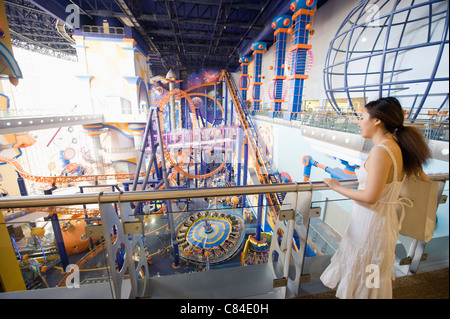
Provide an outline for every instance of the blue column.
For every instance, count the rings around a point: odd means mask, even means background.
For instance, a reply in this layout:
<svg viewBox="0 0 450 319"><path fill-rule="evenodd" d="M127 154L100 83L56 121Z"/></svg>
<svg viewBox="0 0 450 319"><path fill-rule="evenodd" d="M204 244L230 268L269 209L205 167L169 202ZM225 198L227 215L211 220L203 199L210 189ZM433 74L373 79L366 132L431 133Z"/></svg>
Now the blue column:
<svg viewBox="0 0 450 319"><path fill-rule="evenodd" d="M224 88L224 81L222 81L222 90L225 91L224 104L224 123L225 127L227 125L228 115L228 90L226 88L226 84Z"/></svg>
<svg viewBox="0 0 450 319"><path fill-rule="evenodd" d="M265 42L258 41L253 43L251 47L254 57L254 83L252 100L253 102L253 111L260 110L261 102L261 87L262 83L261 80L262 60L262 56L265 51L267 46Z"/></svg>
<svg viewBox="0 0 450 319"><path fill-rule="evenodd" d="M56 213L55 213L50 216L50 218L54 233L55 239L60 257L62 268L65 270L69 263L67 253L65 249L64 243L62 235L59 221L58 217Z"/></svg>
<svg viewBox="0 0 450 319"><path fill-rule="evenodd" d="M244 146L244 160L243 179L243 185L247 185L247 179L248 173L247 175L248 165L248 137L245 137ZM242 199L242 207L246 207L246 195L243 195Z"/></svg>
<svg viewBox="0 0 450 319"><path fill-rule="evenodd" d="M62 266L62 267L64 271L69 264L67 253L65 249L64 243L62 235L59 221L58 217L56 213L53 213L43 219L47 221L50 220L52 224L55 239ZM49 188L51 189L44 190L44 194L47 195L52 195L53 188Z"/></svg>
<svg viewBox="0 0 450 319"><path fill-rule="evenodd" d="M243 133L242 129L238 129L238 133L237 150L237 172L236 185L239 186L241 185L241 165L242 157L241 150L243 138L242 139Z"/></svg>
<svg viewBox="0 0 450 319"><path fill-rule="evenodd" d="M294 40L294 45L288 50L292 52L292 61L291 68L293 68L294 74L289 77L291 88L293 91L293 100L288 110L292 113L284 113L284 119L289 121L298 116L298 114L301 110L304 80L308 78L305 72L307 52L312 46L308 44L309 31L310 31L312 23L312 17L314 16L317 0L296 0L291 3L290 8L294 13L291 20L295 21Z"/></svg>
<svg viewBox="0 0 450 319"><path fill-rule="evenodd" d="M292 25L292 21L290 16L286 15L281 15L274 18L272 24L272 28L275 29L274 34L276 38L276 43L275 60L274 71L275 75L272 79L274 85L273 100L274 105L273 110L269 113L269 117L273 118L276 113L281 111L281 106L284 101L283 96L283 82L286 77L284 74L284 71L286 45L287 41L287 36L289 29Z"/></svg>
<svg viewBox="0 0 450 319"><path fill-rule="evenodd" d="M217 82L214 82L214 97L213 114L213 121L212 126L215 126L216 124L217 108Z"/></svg>
<svg viewBox="0 0 450 319"><path fill-rule="evenodd" d="M255 239L258 241L262 240L261 239L261 226L262 220L263 198L263 194L259 194L258 197L257 219L256 228L256 232Z"/></svg>
<svg viewBox="0 0 450 319"><path fill-rule="evenodd" d="M247 99L247 92L249 85L250 81L248 71L248 66L251 60L251 56L241 56L239 60L241 64L241 70L242 74L240 78L240 83L239 83L244 103Z"/></svg>
<svg viewBox="0 0 450 319"><path fill-rule="evenodd" d="M21 197L22 196L28 196L28 194L26 186L24 180L18 172L17 171L18 179L17 177L17 181L19 188Z"/></svg>

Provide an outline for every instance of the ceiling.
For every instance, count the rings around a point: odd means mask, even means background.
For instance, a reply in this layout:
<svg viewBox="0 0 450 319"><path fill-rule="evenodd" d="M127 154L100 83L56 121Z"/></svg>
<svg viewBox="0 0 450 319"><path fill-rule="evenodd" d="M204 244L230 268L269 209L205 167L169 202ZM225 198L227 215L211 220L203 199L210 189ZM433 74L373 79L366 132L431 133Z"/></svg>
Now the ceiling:
<svg viewBox="0 0 450 319"><path fill-rule="evenodd" d="M76 59L76 52L72 45L71 34L82 34L83 26L93 25L102 26L104 20L108 21L110 27L125 27L126 32L130 32L142 50L149 55L153 74L165 74L171 68L177 72L190 72L200 69L226 69L232 72L239 68L239 56L250 54L251 43L255 41L266 41L269 47L273 42L272 18L280 14L290 14L290 0L77 0L4 0L9 24L12 35L13 43L28 49L69 59ZM72 16L74 3L79 9L79 22ZM317 5L319 9L327 0L319 0Z"/></svg>

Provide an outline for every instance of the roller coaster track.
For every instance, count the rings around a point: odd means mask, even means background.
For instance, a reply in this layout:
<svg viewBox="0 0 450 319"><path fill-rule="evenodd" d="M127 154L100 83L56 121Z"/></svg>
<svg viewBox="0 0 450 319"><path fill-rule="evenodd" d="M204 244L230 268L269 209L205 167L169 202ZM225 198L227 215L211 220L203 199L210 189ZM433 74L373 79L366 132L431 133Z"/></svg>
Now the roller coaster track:
<svg viewBox="0 0 450 319"><path fill-rule="evenodd" d="M175 170L187 178L196 179L205 179L210 177L216 174L223 169L226 163L226 157L219 167L212 171L206 174L202 174L196 175L188 173L178 166L176 162L172 157L166 145L163 140L162 148L164 153L165 158ZM182 97L186 98L193 114L197 114L195 108L191 98L190 99L190 94L188 94L184 91L177 89L175 89L167 93L166 93L159 103L160 121L161 128L163 125L163 118L162 113L164 105L169 102L169 100L172 95L176 95L178 97ZM198 123L193 123L193 127L198 127ZM211 85L211 83L201 85L206 86ZM195 95L196 93L191 94Z"/></svg>
<svg viewBox="0 0 450 319"><path fill-rule="evenodd" d="M18 161L14 159L4 157L0 157L0 162L5 162L13 165L15 169L23 178L37 182L53 184L60 183L78 182L85 181L97 181L113 179L129 179L134 177L134 174L115 174L93 175L69 176L39 176L26 172ZM141 172L139 176L145 176L145 172Z"/></svg>
<svg viewBox="0 0 450 319"><path fill-rule="evenodd" d="M24 209L17 208L11 209L8 210L13 213L16 212L24 212L22 211L31 212L44 212L52 214L57 213L55 214L62 215L95 215L95 216L99 214L99 210L98 209L90 208L84 208L64 207L51 206L47 207L31 207Z"/></svg>

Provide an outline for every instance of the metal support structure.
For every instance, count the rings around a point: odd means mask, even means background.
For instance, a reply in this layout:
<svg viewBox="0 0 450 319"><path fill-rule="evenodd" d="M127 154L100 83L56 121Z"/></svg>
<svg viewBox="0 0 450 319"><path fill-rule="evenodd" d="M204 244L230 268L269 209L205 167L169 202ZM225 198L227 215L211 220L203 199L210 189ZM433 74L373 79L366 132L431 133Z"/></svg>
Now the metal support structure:
<svg viewBox="0 0 450 319"><path fill-rule="evenodd" d="M172 212L172 206L170 200L166 200L166 211L168 218L168 225L170 229L173 249L173 254L174 260L173 267L179 267L179 256L178 243L176 235ZM163 177L165 188L167 191L170 187L164 155L162 153L161 157L161 161ZM162 138L162 129L160 123L159 113L160 112L156 111L156 124L157 128L158 142L162 150L163 141Z"/></svg>
<svg viewBox="0 0 450 319"><path fill-rule="evenodd" d="M149 132L152 139L153 137L153 131L151 127L152 125L152 116L155 112L155 108L150 108L150 111L148 117L147 122L143 136L143 137L140 150L140 154L136 169L136 173L133 181L132 190L135 191L136 189L143 160L145 156L145 150L148 140ZM149 165L149 169L148 168L146 176L148 180L149 173L149 170L151 167L151 165ZM154 158L154 154L152 152L152 160L149 162L152 163ZM143 189L145 189L146 185L146 183L143 184ZM152 150L153 152L153 148L152 146Z"/></svg>
<svg viewBox="0 0 450 319"><path fill-rule="evenodd" d="M238 140L236 145L237 149L237 176L236 185L240 186L241 184L241 161L242 155L241 153L242 149L243 133L242 129L239 129L238 132Z"/></svg>
<svg viewBox="0 0 450 319"><path fill-rule="evenodd" d="M203 105L204 107L204 117L203 115L204 123L204 127L208 127L208 97L207 99L208 91L206 86L204 89L204 95L205 93Z"/></svg>
<svg viewBox="0 0 450 319"><path fill-rule="evenodd" d="M142 183L142 190L145 190L148 184L149 178L150 173L153 166L154 167L158 182L158 186L161 181L161 175L158 166L156 156L157 148L159 144L154 142L154 134L155 132L153 126L154 121L154 117L158 111L158 107L151 107L149 113L140 151L140 155L137 166L135 175L132 186L132 191L136 191L139 178L140 172L143 161L145 157L145 149L150 139L151 156L146 170L146 174ZM141 204L139 203L135 208L136 213L140 208Z"/></svg>
<svg viewBox="0 0 450 319"><path fill-rule="evenodd" d="M224 100L224 112L223 116L224 122L222 123L226 126L227 126L228 120L228 90L226 89L226 85L225 81L222 80L222 93L223 91L225 95ZM230 125L232 124L231 122Z"/></svg>
<svg viewBox="0 0 450 319"><path fill-rule="evenodd" d="M217 82L214 82L214 93L213 98L214 96L213 111L213 120L212 125L213 127L218 125L217 123L216 125L217 109Z"/></svg>
<svg viewBox="0 0 450 319"><path fill-rule="evenodd" d="M68 257L68 256L66 251L59 221L58 216L57 214L53 213L51 213L51 214L44 218L44 220L49 221L51 221L52 226L54 234L56 244L60 258L63 270L64 268L64 271L69 264ZM50 188L46 190L44 190L44 194L48 195L52 195L52 192L54 188Z"/></svg>
<svg viewBox="0 0 450 319"><path fill-rule="evenodd" d="M248 166L248 158L249 154L248 143L248 137L245 137L244 140L244 160L243 185L247 185L247 181L248 173L247 174Z"/></svg>
<svg viewBox="0 0 450 319"><path fill-rule="evenodd" d="M243 184L244 186L247 185L248 171L248 158L249 154L248 145L248 137L245 137L244 140L244 159L243 178ZM244 195L242 199L242 203L243 207L246 207L246 196Z"/></svg>
<svg viewBox="0 0 450 319"><path fill-rule="evenodd" d="M26 185L22 176L17 172L18 178L17 176L17 181L19 188L21 197L22 196L28 196L28 192L27 191Z"/></svg>
<svg viewBox="0 0 450 319"><path fill-rule="evenodd" d="M152 167L154 166L158 182L161 180L160 172L159 171L156 156L157 148L159 144L154 142L154 134L155 132L153 126L153 117L158 110L159 109L152 107L154 108L150 108L150 111L147 126L149 127L148 132L149 133L143 134L147 136L146 139L150 138L151 157L147 167L146 174L143 183L142 190L146 189ZM145 146L145 140L142 146L141 155L144 156ZM136 187L133 183L133 190L136 190ZM136 175L135 178L134 183L137 182Z"/></svg>
<svg viewBox="0 0 450 319"><path fill-rule="evenodd" d="M255 239L258 241L262 240L261 239L261 225L262 219L263 201L263 195L259 193L258 198L257 219L256 228L256 232Z"/></svg>
<svg viewBox="0 0 450 319"><path fill-rule="evenodd" d="M134 216L129 204L125 204L119 201L120 217L116 212L112 204L100 204L100 212L102 220L101 231L105 239L107 255L107 261L109 272L111 278L114 298L118 299L132 297L130 298L142 297L145 290L146 281L138 276L138 272L142 271L145 279L149 277L148 267L145 254L145 250L143 240L142 224L139 222L141 227L136 227ZM127 287L123 285L125 274L129 272L131 284L131 291L127 291ZM139 259L136 265L133 259L133 256L136 250L135 247L139 247ZM96 232L92 232L90 236L94 236ZM110 239L115 236L115 241ZM133 227L127 227L131 223ZM101 198L100 194L97 198Z"/></svg>
<svg viewBox="0 0 450 319"><path fill-rule="evenodd" d="M290 298L298 295L299 288L301 283L304 257L308 236L310 213L310 209L313 187L309 191L295 192L289 192L284 199L282 207L274 228L269 255L269 262L273 267L275 275L278 281L274 281L274 285L282 286L282 293L284 298ZM293 242L295 232L300 241L300 246L293 250Z"/></svg>

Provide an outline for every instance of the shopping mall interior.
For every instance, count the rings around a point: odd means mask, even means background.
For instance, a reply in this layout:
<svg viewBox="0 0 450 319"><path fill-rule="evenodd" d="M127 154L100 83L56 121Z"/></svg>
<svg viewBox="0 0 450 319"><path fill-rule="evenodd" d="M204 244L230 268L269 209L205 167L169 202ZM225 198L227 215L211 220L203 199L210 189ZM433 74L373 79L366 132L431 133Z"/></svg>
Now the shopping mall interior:
<svg viewBox="0 0 450 319"><path fill-rule="evenodd" d="M358 124L365 104L386 96L396 97L403 107L405 126L414 126L424 135L432 156L423 168L435 188L432 196L415 200L415 208L401 206L409 213L421 207L428 212L421 236L411 234L401 228L395 249L394 298L448 298L449 228L448 180L449 176L449 0L236 0L142 0L0 0L0 273L0 299L82 298L87 299L267 299L334 298L334 292L319 280L339 246L349 224L353 201L330 189L322 180L331 176L350 188L358 188L357 174L374 145L370 139L363 138ZM415 284L402 289L410 294L402 296L400 286L407 281Z"/></svg>

